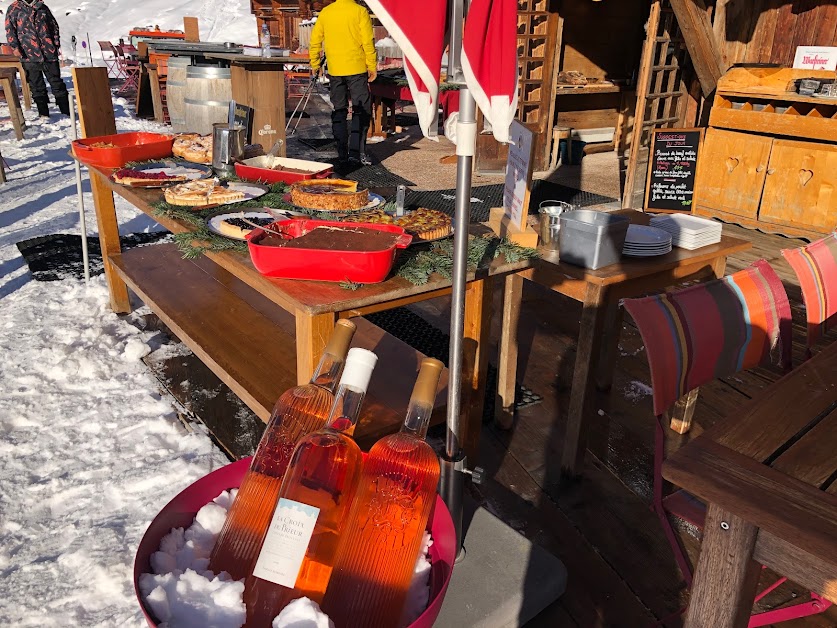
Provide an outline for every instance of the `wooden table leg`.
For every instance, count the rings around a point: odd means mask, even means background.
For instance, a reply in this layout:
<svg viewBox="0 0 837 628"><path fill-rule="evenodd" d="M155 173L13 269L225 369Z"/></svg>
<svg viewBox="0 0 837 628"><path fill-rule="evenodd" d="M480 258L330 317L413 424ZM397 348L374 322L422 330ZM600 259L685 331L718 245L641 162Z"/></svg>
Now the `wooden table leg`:
<svg viewBox="0 0 837 628"><path fill-rule="evenodd" d="M16 86L11 78L3 77L0 80L0 87L3 91L9 108L10 116L16 139L20 140L24 140L23 130L23 126L25 122L19 102Z"/></svg>
<svg viewBox="0 0 837 628"><path fill-rule="evenodd" d="M126 313L131 311L130 301L127 286L117 273L110 261L109 256L121 253L121 247L113 193L104 181L102 175L90 168L89 173L99 234L99 239L112 311L119 313Z"/></svg>
<svg viewBox="0 0 837 628"><path fill-rule="evenodd" d="M586 447L586 430L585 421L593 390L593 364L595 357L599 355L605 318L605 288L596 284L587 284L580 326L580 331L573 377L561 465L561 475L566 478L574 478L581 475Z"/></svg>
<svg viewBox="0 0 837 628"><path fill-rule="evenodd" d="M596 369L596 386L599 391L608 391L612 385L619 342L621 335L623 320L623 308L619 306L619 302L616 300L607 302L605 309L604 336L602 343L602 349Z"/></svg>
<svg viewBox="0 0 837 628"><path fill-rule="evenodd" d="M480 434L484 408L485 382L488 360L488 343L491 317L492 295L492 278L487 278L469 283L466 290L465 301L463 347L464 351L462 384L461 429L461 442L470 466L476 464L478 458Z"/></svg>
<svg viewBox="0 0 837 628"><path fill-rule="evenodd" d="M24 104L27 110L31 109L32 105L31 94L28 83L22 63L18 63L16 67L17 67L19 73L21 84L22 91L24 99Z"/></svg>
<svg viewBox="0 0 837 628"><path fill-rule="evenodd" d="M496 426L502 429L510 429L513 424L518 352L518 328L522 297L523 278L516 274L506 276L503 304L503 309L498 364L498 387L494 421Z"/></svg>
<svg viewBox="0 0 837 628"><path fill-rule="evenodd" d="M307 384L317 366L335 325L335 313L313 314L297 311L295 316L296 326L297 370L297 384Z"/></svg>
<svg viewBox="0 0 837 628"><path fill-rule="evenodd" d="M747 627L762 568L752 558L758 530L755 526L711 503L707 513L701 550L693 584L684 628L742 628Z"/></svg>

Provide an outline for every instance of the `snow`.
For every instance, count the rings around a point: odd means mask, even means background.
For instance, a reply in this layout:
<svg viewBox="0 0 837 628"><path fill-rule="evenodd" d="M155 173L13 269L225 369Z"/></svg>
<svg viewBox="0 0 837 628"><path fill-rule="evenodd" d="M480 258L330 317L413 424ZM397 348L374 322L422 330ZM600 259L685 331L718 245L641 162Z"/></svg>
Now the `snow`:
<svg viewBox="0 0 837 628"><path fill-rule="evenodd" d="M0 375L0 617L0 623L21 628L62 626L108 627L145 625L132 586L133 557L144 531L157 512L180 490L228 461L203 432L185 430L175 414L172 399L160 394L157 381L139 358L162 343L158 334L144 331L111 311L103 275L91 278L90 286L71 278L53 282L34 281L14 243L41 235L80 232L73 165L67 155L71 133L68 118L42 122L26 111L28 127L23 142L14 140L6 106L0 103L0 149L8 164L8 182L0 187ZM153 222L121 200L116 209L126 233L158 229ZM119 130L157 127L126 117L125 101L116 100ZM96 232L89 186L85 173L85 202L90 233Z"/></svg>
<svg viewBox="0 0 837 628"><path fill-rule="evenodd" d="M292 602L286 607L282 611L272 622L272 628L335 628L334 623L321 610L318 604L307 598L301 598Z"/></svg>
<svg viewBox="0 0 837 628"><path fill-rule="evenodd" d="M174 4L165 0L145 0L141 2L127 2L116 0L45 0L59 24L62 50L65 58L88 64L87 49L82 48L82 41L88 41L92 54L94 65L104 65L97 41L106 40L117 43L121 37L127 42L129 31L137 27L159 26L161 30L183 30L183 16L198 16L201 41L230 41L241 44L258 45L258 37L255 16L251 14L249 0L181 0ZM0 0L0 8L4 17L11 0ZM77 38L76 57L73 57L72 36ZM0 37L5 42L5 31Z"/></svg>

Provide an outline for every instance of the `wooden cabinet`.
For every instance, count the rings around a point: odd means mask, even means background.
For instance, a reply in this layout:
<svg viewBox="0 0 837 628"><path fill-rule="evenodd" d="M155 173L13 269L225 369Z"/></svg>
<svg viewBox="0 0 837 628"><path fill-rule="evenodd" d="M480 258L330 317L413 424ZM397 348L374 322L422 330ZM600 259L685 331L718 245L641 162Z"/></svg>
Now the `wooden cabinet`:
<svg viewBox="0 0 837 628"><path fill-rule="evenodd" d="M790 226L805 224L818 231L828 232L837 227L837 146L776 139L773 143L759 215L759 220Z"/></svg>
<svg viewBox="0 0 837 628"><path fill-rule="evenodd" d="M710 128L706 133L700 163L699 184L695 190L695 206L707 211L716 211L737 216L756 218L758 212L773 140L767 137Z"/></svg>
<svg viewBox="0 0 837 628"><path fill-rule="evenodd" d="M695 189L694 212L784 235L814 239L837 229L837 102L797 94L793 89L795 80L811 77L834 80L835 72L765 68L734 68L720 78L701 156Z"/></svg>

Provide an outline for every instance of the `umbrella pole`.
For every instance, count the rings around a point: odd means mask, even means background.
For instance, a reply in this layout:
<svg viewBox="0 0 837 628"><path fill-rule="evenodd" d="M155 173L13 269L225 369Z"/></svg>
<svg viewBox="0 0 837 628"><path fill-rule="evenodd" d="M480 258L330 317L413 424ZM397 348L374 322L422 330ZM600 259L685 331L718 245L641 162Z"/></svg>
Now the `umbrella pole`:
<svg viewBox="0 0 837 628"><path fill-rule="evenodd" d="M462 528L464 476L468 471L466 467L467 460L461 448L460 428L463 358L464 316L472 171L476 134L476 104L468 89L462 88L460 92L460 105L457 124L457 178L455 202L454 235L449 363L446 448L441 460L440 492L451 514L455 526L457 541L457 561L464 557ZM460 61L462 38L462 23L468 0L452 0L450 8L451 26L450 44L448 52L448 81L463 83Z"/></svg>
<svg viewBox="0 0 837 628"><path fill-rule="evenodd" d="M86 219L84 207L82 183L82 179L79 161L74 159L74 164L79 211L81 239L85 283L89 283L90 276L87 237ZM78 134L76 124L75 101L75 96L72 92L69 96L70 119L72 128L73 139L78 139Z"/></svg>

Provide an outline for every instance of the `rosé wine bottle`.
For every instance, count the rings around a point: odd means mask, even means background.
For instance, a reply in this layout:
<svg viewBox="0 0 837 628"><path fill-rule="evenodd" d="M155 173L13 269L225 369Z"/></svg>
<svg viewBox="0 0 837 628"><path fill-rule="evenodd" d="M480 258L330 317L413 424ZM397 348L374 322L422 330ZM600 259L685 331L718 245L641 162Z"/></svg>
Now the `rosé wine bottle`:
<svg viewBox="0 0 837 628"><path fill-rule="evenodd" d="M244 600L247 610L247 627L267 627L287 604L300 597L306 597L320 604L329 581L339 540L346 525L361 473L362 455L358 446L351 437L358 419L360 408L378 356L364 349L353 348L349 352L327 426L302 438L296 446L280 490L278 500L252 572L245 581Z"/></svg>
<svg viewBox="0 0 837 628"><path fill-rule="evenodd" d="M341 540L331 579L323 603L323 611L339 626L358 628L398 628L401 624L403 610L429 517L435 501L440 472L438 457L425 439L443 366L439 360L428 358L423 361L410 401L406 417L400 432L380 439L371 449L364 463L360 483L347 528Z"/></svg>
<svg viewBox="0 0 837 628"><path fill-rule="evenodd" d="M341 376L348 351L356 326L350 321L342 318L337 323L319 364L308 384L291 388L280 396L275 405L266 429L260 441L248 471L243 480L210 557L209 569L216 574L225 571L236 580L243 579L251 573L260 545L267 530L280 488L294 448L301 437L324 427L335 398L334 391Z"/></svg>

